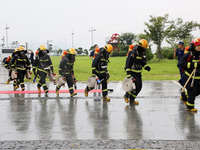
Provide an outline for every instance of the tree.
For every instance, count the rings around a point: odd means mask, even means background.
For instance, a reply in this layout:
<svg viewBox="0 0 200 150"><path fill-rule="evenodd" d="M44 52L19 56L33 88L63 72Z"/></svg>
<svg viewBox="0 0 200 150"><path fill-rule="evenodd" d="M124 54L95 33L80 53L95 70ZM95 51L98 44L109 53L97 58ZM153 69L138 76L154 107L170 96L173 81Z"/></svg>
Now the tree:
<svg viewBox="0 0 200 150"><path fill-rule="evenodd" d="M136 38L137 36L135 34L128 32L124 33L123 32L120 36L121 45L122 44L127 45L131 45Z"/></svg>
<svg viewBox="0 0 200 150"><path fill-rule="evenodd" d="M60 48L57 50L55 50L57 54L57 56L62 53L63 50Z"/></svg>
<svg viewBox="0 0 200 150"><path fill-rule="evenodd" d="M53 45L51 44L48 45L49 48L49 52L53 52Z"/></svg>
<svg viewBox="0 0 200 150"><path fill-rule="evenodd" d="M87 49L84 49L84 52L87 56L89 53Z"/></svg>
<svg viewBox="0 0 200 150"><path fill-rule="evenodd" d="M173 22L173 26L172 30L169 34L167 39L165 40L173 47L177 46L178 41L182 41L186 43L188 43L188 41L192 42L191 41L193 37L192 35L192 31L195 31L200 25L196 22L191 21L189 22L185 22L185 24L181 18L179 18L174 21Z"/></svg>
<svg viewBox="0 0 200 150"><path fill-rule="evenodd" d="M18 41L15 41L11 42L11 47L15 47L13 48L19 47L19 42Z"/></svg>
<svg viewBox="0 0 200 150"><path fill-rule="evenodd" d="M81 55L83 53L83 49L84 48L80 47L76 50L77 52L77 54Z"/></svg>
<svg viewBox="0 0 200 150"><path fill-rule="evenodd" d="M163 58L161 51L162 50L161 47L163 40L168 36L171 31L173 27L172 21L169 21L168 18L169 15L167 14L165 15L163 16L165 17L160 16L156 17L150 16L150 18L149 23L144 22L146 23L145 24L147 28L147 31L146 29L144 30L148 37L149 35L150 39L154 42L153 43L157 45L157 50L156 54L159 59L159 60Z"/></svg>

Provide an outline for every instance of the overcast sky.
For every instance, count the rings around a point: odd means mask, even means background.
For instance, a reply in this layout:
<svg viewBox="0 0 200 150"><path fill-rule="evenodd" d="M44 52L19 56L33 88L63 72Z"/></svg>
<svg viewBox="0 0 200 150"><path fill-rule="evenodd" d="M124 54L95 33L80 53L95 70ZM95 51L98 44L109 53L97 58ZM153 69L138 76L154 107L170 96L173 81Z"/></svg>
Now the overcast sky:
<svg viewBox="0 0 200 150"><path fill-rule="evenodd" d="M101 46L105 45L105 38L110 36L114 33L132 32L136 34L143 33L145 27L144 22L148 22L150 15L157 16L162 16L165 14L169 14L170 19L175 19L179 17L183 18L184 21L196 21L200 24L199 17L199 12L200 0L98 0L100 1L94 0L0 0L0 38L6 35L5 29L6 23L10 28L8 31L9 42L14 41L19 41L20 44L29 43L29 48L36 48L41 44L46 44L46 40L52 40L52 44L58 48L72 48L72 38L71 34L73 29L74 35L74 48L81 47L88 49L92 45L91 34L88 30L92 27L96 29L94 33L94 42ZM195 36L198 36L195 31Z"/></svg>

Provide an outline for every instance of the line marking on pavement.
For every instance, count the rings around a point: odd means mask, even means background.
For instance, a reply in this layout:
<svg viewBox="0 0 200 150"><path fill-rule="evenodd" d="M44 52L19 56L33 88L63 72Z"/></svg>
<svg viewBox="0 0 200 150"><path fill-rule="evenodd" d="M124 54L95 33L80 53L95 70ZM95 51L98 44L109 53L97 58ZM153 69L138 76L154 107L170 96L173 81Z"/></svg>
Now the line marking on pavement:
<svg viewBox="0 0 200 150"><path fill-rule="evenodd" d="M33 90L29 91L0 91L0 94L33 94L46 93L44 91L38 92L38 90ZM101 93L102 91L103 90L98 90L94 89L96 90L92 90L89 92L94 93ZM69 93L69 90L59 90L59 93ZM80 93L84 93L86 91L84 90L74 90L74 92ZM49 93L56 93L56 91L54 90L49 90L48 94Z"/></svg>

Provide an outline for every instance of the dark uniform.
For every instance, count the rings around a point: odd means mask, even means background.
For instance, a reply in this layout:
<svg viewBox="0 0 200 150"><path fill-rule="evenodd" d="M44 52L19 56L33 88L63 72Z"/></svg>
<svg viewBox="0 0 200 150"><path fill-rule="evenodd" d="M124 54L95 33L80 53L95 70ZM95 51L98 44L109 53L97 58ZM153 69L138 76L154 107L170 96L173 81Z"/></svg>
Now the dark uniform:
<svg viewBox="0 0 200 150"><path fill-rule="evenodd" d="M24 78L26 74L28 69L30 72L31 67L30 69L30 63L28 57L26 55L26 51L24 50L19 50L15 55L17 56L12 57L12 61L11 59L12 64L11 68L14 69L16 69L17 73L17 80L18 84L20 84L22 90L25 90L24 79Z"/></svg>
<svg viewBox="0 0 200 150"><path fill-rule="evenodd" d="M127 76L128 78L131 77L135 79L136 90L134 90L130 92L126 92L125 97L125 99L130 99L130 104L133 103L135 103L135 99L141 90L142 88L142 74L141 76L142 68L144 68L146 70L150 71L151 68L148 65L147 67L145 52L144 53L145 49L144 48L138 45L136 45L133 49L133 51L130 51L126 60L126 64L125 69L127 73Z"/></svg>
<svg viewBox="0 0 200 150"><path fill-rule="evenodd" d="M42 85L45 92L46 93L48 93L48 88L46 84L46 81L47 73L51 71L53 75L54 73L53 66L50 56L48 55L46 50L40 50L38 56L35 60L33 64L33 70L34 74L40 78L40 79L37 86L40 93L41 89L40 89ZM37 73L36 71L37 68Z"/></svg>
<svg viewBox="0 0 200 150"><path fill-rule="evenodd" d="M200 93L200 66L199 62L200 58L200 53L196 51L194 49L188 53L185 54L182 58L180 62L180 67L181 65L182 70L184 73L184 77L187 81L188 78L195 68L196 68L196 71L194 79L194 84L192 88L191 85L191 84L193 77L191 78L186 87L187 91L186 91L180 94L182 94L182 98L183 102L188 106L186 107L190 110L195 108L194 107L195 97L199 95Z"/></svg>
<svg viewBox="0 0 200 150"><path fill-rule="evenodd" d="M97 54L92 63L92 72L93 76L98 76L99 80L103 82L101 82L102 84L102 93L105 101L106 100L110 100L111 99L107 98L108 92L107 85L107 81L109 77L109 72L108 74L107 66L109 61L109 57L110 53L104 48L100 48L100 52ZM95 88L93 87L89 87L87 86L85 90L86 90L86 93L91 90ZM87 97L87 94L86 95Z"/></svg>
<svg viewBox="0 0 200 150"><path fill-rule="evenodd" d="M59 76L61 77L67 82L69 89L71 97L77 94L78 93L74 93L73 84L74 86L74 77L73 79L74 74L73 67L75 59L75 55L71 54L66 54L64 58L63 56L61 62L60 60L59 71ZM56 93L59 94L59 89L62 87L58 85L56 87Z"/></svg>

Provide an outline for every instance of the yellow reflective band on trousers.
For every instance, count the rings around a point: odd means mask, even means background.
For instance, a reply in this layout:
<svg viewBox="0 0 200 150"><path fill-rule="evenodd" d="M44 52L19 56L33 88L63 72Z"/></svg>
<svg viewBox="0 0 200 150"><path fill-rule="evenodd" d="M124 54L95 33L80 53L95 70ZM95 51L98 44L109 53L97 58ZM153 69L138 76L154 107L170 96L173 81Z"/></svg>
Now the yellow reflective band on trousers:
<svg viewBox="0 0 200 150"><path fill-rule="evenodd" d="M102 92L104 92L108 91L108 89L103 89Z"/></svg>
<svg viewBox="0 0 200 150"><path fill-rule="evenodd" d="M194 106L194 104L190 104L189 102L185 103L189 106Z"/></svg>
<svg viewBox="0 0 200 150"><path fill-rule="evenodd" d="M73 88L74 87L70 87L69 90L72 90Z"/></svg>
<svg viewBox="0 0 200 150"><path fill-rule="evenodd" d="M131 69L131 71L137 73L141 73L142 71L143 70L139 70Z"/></svg>
<svg viewBox="0 0 200 150"><path fill-rule="evenodd" d="M135 95L130 92L128 92L129 94L130 95L136 98L136 95Z"/></svg>
<svg viewBox="0 0 200 150"><path fill-rule="evenodd" d="M41 85L44 86L48 86L45 84Z"/></svg>
<svg viewBox="0 0 200 150"><path fill-rule="evenodd" d="M23 83L25 82L21 83L19 84L21 85L25 84Z"/></svg>
<svg viewBox="0 0 200 150"><path fill-rule="evenodd" d="M21 68L17 67L16 69L21 70L26 70L26 68Z"/></svg>
<svg viewBox="0 0 200 150"><path fill-rule="evenodd" d="M191 76L189 75L191 74L186 71L183 72L188 76ZM200 79L200 76L195 76L194 79ZM192 77L193 79L193 76Z"/></svg>
<svg viewBox="0 0 200 150"><path fill-rule="evenodd" d="M191 63L189 61L187 64L187 68L189 69L191 65Z"/></svg>

